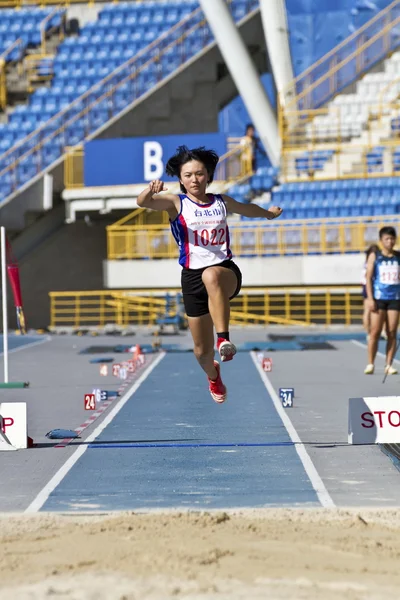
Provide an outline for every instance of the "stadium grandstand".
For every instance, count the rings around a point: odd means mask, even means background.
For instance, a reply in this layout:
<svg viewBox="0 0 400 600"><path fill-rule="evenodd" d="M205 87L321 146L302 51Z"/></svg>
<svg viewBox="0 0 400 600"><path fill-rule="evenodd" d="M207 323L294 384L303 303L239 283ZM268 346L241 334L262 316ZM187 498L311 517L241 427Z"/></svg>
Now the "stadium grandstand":
<svg viewBox="0 0 400 600"><path fill-rule="evenodd" d="M398 177L400 170L400 2L356 0L320 2L233 0L226 3L250 65L248 72L237 74L223 35L219 36L202 3L195 0L133 0L109 4L56 2L38 4L7 0L0 10L0 107L0 222L5 225L20 263L27 299L27 317L32 326L85 326L84 319L74 317L81 293L101 292L105 297L117 289L175 290L179 285L176 248L163 214L139 209L136 200L143 187L154 177L164 177L165 160L179 144L214 146L221 158L211 191L228 193L240 202L282 206L284 210L279 222L230 216L234 255L245 264L244 284L249 290L269 288L286 295L282 285L312 292L315 285L323 286L323 298L330 296L326 286L348 286L347 324L359 322L362 315L357 297L364 250L377 239L377 231L382 224L398 225ZM249 160L244 135L249 123L254 123L258 138ZM70 318L58 321L57 306L64 301L61 293L69 293ZM289 294L284 313L288 311L296 297ZM251 90L257 90L257 99L251 100ZM50 318L48 293L52 292ZM240 305L243 320L246 306Z"/></svg>

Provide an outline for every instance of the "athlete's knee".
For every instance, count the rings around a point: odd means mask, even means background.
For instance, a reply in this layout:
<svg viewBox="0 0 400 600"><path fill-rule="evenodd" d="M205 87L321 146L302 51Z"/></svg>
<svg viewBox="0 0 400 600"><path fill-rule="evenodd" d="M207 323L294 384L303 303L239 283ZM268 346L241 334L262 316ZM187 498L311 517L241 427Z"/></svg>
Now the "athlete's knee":
<svg viewBox="0 0 400 600"><path fill-rule="evenodd" d="M217 269L212 268L208 268L202 273L202 277L203 281L207 288L208 287L219 287L221 283L221 275L218 271Z"/></svg>
<svg viewBox="0 0 400 600"><path fill-rule="evenodd" d="M377 327L372 327L370 333L370 337L375 340L378 340L381 334L381 328Z"/></svg>
<svg viewBox="0 0 400 600"><path fill-rule="evenodd" d="M214 353L214 348L207 347L207 346L202 344L198 344L194 346L194 353L197 359L197 360L201 361L206 360L210 357L210 355Z"/></svg>
<svg viewBox="0 0 400 600"><path fill-rule="evenodd" d="M397 332L397 328L394 329L390 328L386 328L386 334L388 338L388 339L392 340L392 339L396 338Z"/></svg>

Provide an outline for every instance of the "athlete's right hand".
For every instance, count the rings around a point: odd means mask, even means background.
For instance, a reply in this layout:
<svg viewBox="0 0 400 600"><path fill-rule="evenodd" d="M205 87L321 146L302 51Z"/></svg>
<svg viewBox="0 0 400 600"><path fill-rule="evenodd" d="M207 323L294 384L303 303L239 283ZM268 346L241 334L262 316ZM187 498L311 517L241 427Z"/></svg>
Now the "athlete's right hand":
<svg viewBox="0 0 400 600"><path fill-rule="evenodd" d="M373 299L369 299L367 303L368 307L368 309L372 312L376 312L377 310L376 301Z"/></svg>
<svg viewBox="0 0 400 600"><path fill-rule="evenodd" d="M168 188L166 188L164 183L160 180L157 179L150 182L149 186L149 190L154 194L157 194L163 191L167 191Z"/></svg>

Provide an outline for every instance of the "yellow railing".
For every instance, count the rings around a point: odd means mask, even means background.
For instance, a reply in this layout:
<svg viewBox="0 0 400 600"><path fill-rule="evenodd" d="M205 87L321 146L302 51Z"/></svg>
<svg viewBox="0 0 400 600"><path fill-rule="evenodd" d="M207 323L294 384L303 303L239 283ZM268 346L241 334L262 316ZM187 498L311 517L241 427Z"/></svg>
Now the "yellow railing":
<svg viewBox="0 0 400 600"><path fill-rule="evenodd" d="M253 174L251 161L249 161L246 153L243 153L243 149L240 145L236 145L221 157L215 173L214 180L226 191L227 188L235 183L239 183L245 181ZM82 145L80 145L67 149L65 157L64 184L67 189L84 187L83 169L84 157L84 149ZM142 187L145 187L145 182Z"/></svg>
<svg viewBox="0 0 400 600"><path fill-rule="evenodd" d="M328 143L309 146L305 145L294 150L283 152L281 167L281 175L285 182L336 180L355 179L367 179L396 176L400 175L400 160L397 153L400 153L400 140L386 141L379 141L375 144L371 143L362 145L354 143L341 144L337 146ZM324 152L329 152L329 156L324 161L324 165L322 169L319 157ZM372 155L377 152L376 148L380 148L376 159Z"/></svg>
<svg viewBox="0 0 400 600"><path fill-rule="evenodd" d="M40 54L31 54L26 57L24 61L24 70L27 76L28 82L28 90L30 93L34 91L35 86L43 84L53 78L52 69L50 68L46 69L46 73L44 74L40 71L43 71L43 65L44 61L52 61L54 57L52 55Z"/></svg>
<svg viewBox="0 0 400 600"><path fill-rule="evenodd" d="M400 22L400 0L395 0L364 25L294 79L285 91L281 99L281 106L283 110L300 110L318 108L357 78L374 64L380 61L399 45L399 41L396 30Z"/></svg>
<svg viewBox="0 0 400 600"><path fill-rule="evenodd" d="M29 92L34 91L36 85L40 85L53 78L53 66L54 55L47 54L47 40L46 36L48 32L47 26L51 19L58 13L62 12L65 9L57 6L42 20L40 24L41 44L37 54L31 54L26 56L23 65L23 69L28 79L28 88ZM64 39L64 28L65 14L63 14L61 25L58 31L59 43Z"/></svg>
<svg viewBox="0 0 400 600"><path fill-rule="evenodd" d="M23 45L23 39L18 39L6 49L0 57L0 106L1 110L5 109L7 105L7 92L6 71L6 67L7 57L18 47ZM22 55L22 49L21 52Z"/></svg>
<svg viewBox="0 0 400 600"><path fill-rule="evenodd" d="M41 52L42 56L47 56L46 36L47 32L47 25L55 15L64 9L60 7L56 7L40 22L41 42ZM59 29L59 38L60 42L64 39L64 32L63 21ZM65 20L65 14L62 19Z"/></svg>
<svg viewBox="0 0 400 600"><path fill-rule="evenodd" d="M340 253L365 251L367 246L377 241L379 227L389 224L400 227L400 215L386 215L379 217L336 219L334 224L330 219L309 220L282 221L273 223L259 221L242 225L231 224L230 228L232 253L238 257L253 257ZM145 229L138 225L110 225L107 230L108 260L151 258L177 258L178 248L168 225L146 225Z"/></svg>
<svg viewBox="0 0 400 600"><path fill-rule="evenodd" d="M281 174L284 181L346 179L397 176L400 170L399 161L396 156L400 148L399 132L391 132L391 120L400 118L400 101L396 100L389 104L381 102L379 97L376 104L346 103L342 106L334 105L322 109L298 111L287 111L288 120L297 120L297 126L293 128L281 128L282 148ZM382 159L376 165L372 164L369 155L377 147L381 147ZM355 126L352 121L353 115L359 115L363 110L363 123ZM321 154L327 154L325 160L321 163ZM400 80L398 83L400 92Z"/></svg>
<svg viewBox="0 0 400 600"><path fill-rule="evenodd" d="M363 302L360 292L360 286L333 286L331 287L284 287L264 289L243 289L240 295L231 302L231 321L233 325L271 324L308 326L312 324L329 325L335 324L348 326L362 323ZM120 326L155 325L158 317L162 316L166 306L166 293L179 292L175 290L117 290L82 292L50 292L50 329L65 328L102 328L109 324Z"/></svg>
<svg viewBox="0 0 400 600"><path fill-rule="evenodd" d="M123 109L117 102L117 93L123 93L125 105L138 101L142 94L150 90L144 87L142 76L154 74L159 82L170 73L163 70L161 58L174 47L183 65L192 55L191 35L195 34L205 48L212 43L213 39L208 25L200 8L198 8L161 36L82 95L71 103L69 107L61 111L34 132L19 142L0 157L8 166L0 172L0 178L8 173L13 184L12 192L22 184L18 168L21 163L32 160L40 173L45 162L42 150L52 143L60 147L60 155L64 154L66 148L69 144L69 132L79 130L83 139L100 127L95 123L94 109L107 105L111 117ZM249 12L258 8L258 0L245 0Z"/></svg>
<svg viewBox="0 0 400 600"><path fill-rule="evenodd" d="M6 108L7 102L7 93L6 70L6 62L4 58L0 57L0 109L3 110Z"/></svg>
<svg viewBox="0 0 400 600"><path fill-rule="evenodd" d="M386 57L400 45L396 32L400 25L400 0L396 0L348 38L295 79L281 97L279 104L279 126L282 143L282 176L285 181L327 180L334 179L359 178L396 175L399 171L398 161L393 155L399 144L389 128L391 119L400 116L400 81L397 77L377 93L373 104L347 95L325 107L321 107L375 64ZM369 155L378 145L383 147L383 158L375 162Z"/></svg>
<svg viewBox="0 0 400 600"><path fill-rule="evenodd" d="M69 188L78 188L83 186L84 174L84 149L82 145L70 148L66 148L66 155L64 165L64 181L69 183L64 187Z"/></svg>

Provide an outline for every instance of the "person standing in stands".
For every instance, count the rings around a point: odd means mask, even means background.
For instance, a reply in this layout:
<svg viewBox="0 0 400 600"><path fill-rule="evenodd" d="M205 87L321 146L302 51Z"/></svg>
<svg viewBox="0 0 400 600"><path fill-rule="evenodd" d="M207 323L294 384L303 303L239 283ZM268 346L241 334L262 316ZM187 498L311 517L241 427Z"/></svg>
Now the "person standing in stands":
<svg viewBox="0 0 400 600"><path fill-rule="evenodd" d="M254 125L250 123L246 126L246 131L244 137L240 140L240 145L242 149L241 154L241 175L250 175L256 172L257 168L257 153L260 153L264 156L266 156L265 152L261 146L258 138L256 137Z"/></svg>
<svg viewBox="0 0 400 600"><path fill-rule="evenodd" d="M385 322L387 339L385 373L392 375L397 374L397 370L392 365L396 349L400 309L400 253L393 249L396 243L396 232L393 227L385 226L379 232L379 237L382 248L371 251L367 261L366 283L367 299L367 305L370 311L370 336L368 344L368 358L369 362L363 373L368 374L373 374L379 339Z"/></svg>
<svg viewBox="0 0 400 600"><path fill-rule="evenodd" d="M214 326L217 333L217 348L222 362L231 361L237 351L229 336L230 300L237 296L241 288L242 276L239 268L233 261L227 217L228 212L251 217L263 217L269 220L280 216L283 209L273 206L267 210L255 204L243 204L224 194L218 195L207 193L207 186L212 183L219 158L216 153L203 147L190 150L185 146L180 146L175 155L170 158L166 166L166 174L178 178L182 194L162 193L168 190L162 181L155 180L138 196L138 206L168 212L172 233L179 248L179 263L182 268L181 280L183 300L194 345L194 354L208 378L210 394L216 403L223 403L227 396L227 390L221 379L220 366L214 359Z"/></svg>

